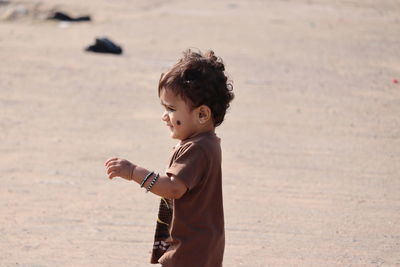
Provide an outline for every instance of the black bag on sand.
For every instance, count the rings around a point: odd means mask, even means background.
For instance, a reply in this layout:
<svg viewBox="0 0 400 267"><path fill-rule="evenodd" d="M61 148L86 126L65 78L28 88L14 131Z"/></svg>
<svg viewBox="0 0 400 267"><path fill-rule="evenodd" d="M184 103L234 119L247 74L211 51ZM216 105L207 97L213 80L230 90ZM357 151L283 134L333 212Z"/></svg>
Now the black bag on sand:
<svg viewBox="0 0 400 267"><path fill-rule="evenodd" d="M75 18L70 17L69 15L63 12L55 12L52 16L48 17L48 19L64 21L73 22L90 21L91 21L91 17L89 16L83 16Z"/></svg>
<svg viewBox="0 0 400 267"><path fill-rule="evenodd" d="M85 48L86 51L88 51L100 53L107 53L118 54L122 54L122 48L114 43L112 41L105 37L99 37L101 38L96 38L96 41L94 45L91 45Z"/></svg>

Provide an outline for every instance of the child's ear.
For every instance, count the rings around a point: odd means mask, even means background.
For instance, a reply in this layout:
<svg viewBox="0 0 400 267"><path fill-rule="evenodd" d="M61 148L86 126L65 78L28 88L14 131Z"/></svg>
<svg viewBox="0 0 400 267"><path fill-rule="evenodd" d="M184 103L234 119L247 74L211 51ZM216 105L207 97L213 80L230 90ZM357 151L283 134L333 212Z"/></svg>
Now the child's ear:
<svg viewBox="0 0 400 267"><path fill-rule="evenodd" d="M210 120L212 115L211 109L207 106L205 105L201 105L198 109L199 123L202 124L203 124Z"/></svg>

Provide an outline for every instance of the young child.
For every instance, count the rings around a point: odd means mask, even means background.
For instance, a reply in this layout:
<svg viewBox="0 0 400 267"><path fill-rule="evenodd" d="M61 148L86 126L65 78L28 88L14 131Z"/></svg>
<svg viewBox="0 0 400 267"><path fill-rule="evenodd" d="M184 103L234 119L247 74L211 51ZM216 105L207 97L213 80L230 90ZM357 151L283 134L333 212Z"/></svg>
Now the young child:
<svg viewBox="0 0 400 267"><path fill-rule="evenodd" d="M166 174L157 174L123 159L117 158L111 158L105 162L107 175L111 179L118 176L128 180L133 180L146 190L162 197L160 207L156 230L151 263L161 263L163 267L221 267L222 263L225 243L221 172L221 155L220 140L215 133L215 128L222 123L230 102L234 97L232 87L224 73L225 68L221 59L216 57L212 51L204 54L187 50L184 55L165 75L161 75L158 88L158 94L165 111L162 115L162 119L170 130L172 138L180 140L179 144L175 147Z"/></svg>

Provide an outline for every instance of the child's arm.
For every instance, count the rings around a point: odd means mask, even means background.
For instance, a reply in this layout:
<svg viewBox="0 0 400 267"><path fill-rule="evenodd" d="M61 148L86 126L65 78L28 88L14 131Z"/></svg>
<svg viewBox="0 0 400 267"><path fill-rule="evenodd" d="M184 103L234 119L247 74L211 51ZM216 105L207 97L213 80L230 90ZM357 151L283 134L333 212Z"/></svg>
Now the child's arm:
<svg viewBox="0 0 400 267"><path fill-rule="evenodd" d="M109 179L116 177L121 177L127 180L133 180L139 184L141 184L143 180L149 173L149 171L141 167L137 166L126 160L117 158L111 158L105 162L106 170ZM150 191L155 194L169 199L178 199L182 197L185 193L187 191L187 187L178 179L164 175L160 175L156 182L152 187ZM156 174L153 174L145 183L142 187L146 188L149 186Z"/></svg>

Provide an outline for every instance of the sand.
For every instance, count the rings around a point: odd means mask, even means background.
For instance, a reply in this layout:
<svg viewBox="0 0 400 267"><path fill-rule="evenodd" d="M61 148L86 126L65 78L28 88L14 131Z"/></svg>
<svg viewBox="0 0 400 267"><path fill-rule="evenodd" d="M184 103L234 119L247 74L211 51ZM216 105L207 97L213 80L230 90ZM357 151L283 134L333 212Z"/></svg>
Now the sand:
<svg viewBox="0 0 400 267"><path fill-rule="evenodd" d="M175 140L170 140L168 130L161 120L162 109L157 94L157 85L160 74L173 64L186 48L212 49L225 60L228 76L233 80L236 97L223 125L216 130L222 139L226 233L225 267L294 266L400 266L400 84L395 80L400 80L400 4L394 0L342 0L200 1L112 1L0 1L0 202L0 266L148 266L159 198L143 192L138 185L121 180L108 181L104 172L103 161L112 156L123 157L150 169L164 171ZM125 52L120 56L90 53L82 51L98 36L106 36L122 46ZM74 16L91 14L92 22L71 24L43 20L52 9L65 11Z"/></svg>

